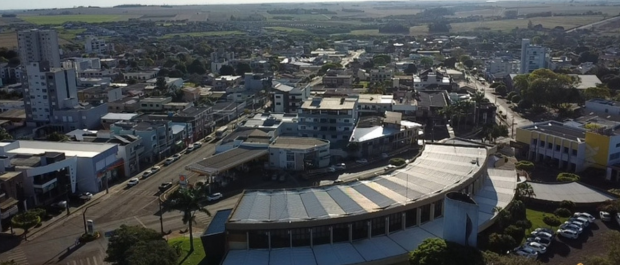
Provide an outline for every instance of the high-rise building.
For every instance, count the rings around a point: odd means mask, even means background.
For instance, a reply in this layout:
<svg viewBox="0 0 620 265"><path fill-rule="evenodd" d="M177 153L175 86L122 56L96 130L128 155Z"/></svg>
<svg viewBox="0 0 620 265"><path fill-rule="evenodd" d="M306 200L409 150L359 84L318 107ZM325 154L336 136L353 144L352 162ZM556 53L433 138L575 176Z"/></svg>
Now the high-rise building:
<svg viewBox="0 0 620 265"><path fill-rule="evenodd" d="M42 30L32 29L30 30L25 30L17 32L20 59L22 64L26 65L33 62L41 63L42 62L47 62L50 67L61 67L59 46L58 41L57 32L53 30Z"/></svg>
<svg viewBox="0 0 620 265"><path fill-rule="evenodd" d="M540 69L547 68L549 64L550 56L550 52L548 48L537 45L531 44L530 39L522 39L521 53L521 57L520 74L530 73L535 70Z"/></svg>
<svg viewBox="0 0 620 265"><path fill-rule="evenodd" d="M67 109L72 108L78 104L76 80L76 73L75 69L50 68L46 63L31 62L26 65L27 81L27 88L24 89L24 103L28 122L34 122L37 126L49 123L55 119L54 114L55 110Z"/></svg>

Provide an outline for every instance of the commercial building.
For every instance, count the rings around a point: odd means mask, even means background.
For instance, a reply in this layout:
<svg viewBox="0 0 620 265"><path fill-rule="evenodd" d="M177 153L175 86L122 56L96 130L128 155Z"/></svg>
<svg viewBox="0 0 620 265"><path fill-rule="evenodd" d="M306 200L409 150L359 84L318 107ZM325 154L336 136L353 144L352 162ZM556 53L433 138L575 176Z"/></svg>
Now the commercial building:
<svg viewBox="0 0 620 265"><path fill-rule="evenodd" d="M93 143L63 142L31 141L19 140L17 141L0 143L0 152L4 170L9 168L13 171L19 171L23 173L23 186L25 199L29 207L50 203L59 195L69 191L73 193L78 192L97 192L105 189L109 180L115 178L122 169L124 162L122 158L118 156L118 148L117 144Z"/></svg>
<svg viewBox="0 0 620 265"><path fill-rule="evenodd" d="M432 89L449 88L451 87L452 81L449 75L444 71L439 71L438 69L432 70L434 69L429 69L422 72L418 75L413 75L413 88L417 91L428 89Z"/></svg>
<svg viewBox="0 0 620 265"><path fill-rule="evenodd" d="M5 169L3 164L1 169L0 167L0 231L4 231L3 227L9 227L11 224L11 217L19 212L19 208L18 206L19 200L22 190L18 189L19 185L24 182L23 177L23 173L19 171L7 172L6 173Z"/></svg>
<svg viewBox="0 0 620 265"><path fill-rule="evenodd" d="M328 140L334 145L338 141L344 142L348 141L358 118L357 98L343 98L313 98L306 100L298 111L298 134L302 137L310 137Z"/></svg>
<svg viewBox="0 0 620 265"><path fill-rule="evenodd" d="M105 116L101 117L101 119L102 125L105 130L110 129L110 126L115 123L120 121L123 122L131 122L137 120L137 118L141 115L134 113L107 113Z"/></svg>
<svg viewBox="0 0 620 265"><path fill-rule="evenodd" d="M520 69L519 73L524 74L533 72L534 70L548 68L549 63L550 59L550 51L548 48L537 45L532 45L530 39L522 39L521 48Z"/></svg>
<svg viewBox="0 0 620 265"><path fill-rule="evenodd" d="M98 104L117 101L123 99L122 90L120 87L108 86L95 86L90 88L79 90L77 93L77 95L79 102L85 102L93 104Z"/></svg>
<svg viewBox="0 0 620 265"><path fill-rule="evenodd" d="M39 63L46 62L47 65L52 68L57 68L61 67L60 56L60 48L58 42L57 32L53 30L45 30L32 29L28 30L17 31L18 46L21 64L24 65L28 65L31 63Z"/></svg>
<svg viewBox="0 0 620 265"><path fill-rule="evenodd" d="M370 72L370 76L369 81L374 82L378 82L391 81L394 75L393 70L389 69L384 66L382 66L377 69L371 69Z"/></svg>
<svg viewBox="0 0 620 265"><path fill-rule="evenodd" d="M388 153L416 144L422 125L408 121L403 121L401 113L385 111L382 116L370 116L360 117L358 122L350 138L349 143L355 143L358 147L354 155L358 157L371 157L380 155L384 153Z"/></svg>
<svg viewBox="0 0 620 265"><path fill-rule="evenodd" d="M286 137L281 136L274 140L269 146L269 165L271 168L288 170L293 171L300 171L326 167L330 165L330 141L312 138Z"/></svg>
<svg viewBox="0 0 620 265"><path fill-rule="evenodd" d="M425 239L437 237L441 238L447 229L451 235L461 235L454 240L466 240L467 230L466 226L452 226L454 222L463 222L463 219L447 220L444 202L449 206L445 196L453 192L470 194L477 207L471 224L481 231L492 225L496 215L493 211L494 207L506 207L513 198L517 180L515 170L495 170L493 162L494 148L456 140L454 144L427 144L421 154L410 164L389 174L335 185L284 190L246 190L232 211L225 211L227 218L221 217L212 221L207 231L213 231L210 227L220 227L219 231L224 237L213 237L213 233L209 234L208 245L223 245L227 253L222 264L289 264L291 260L305 264L399 264L408 262L408 253L419 246ZM475 228L470 234L477 237Z"/></svg>
<svg viewBox="0 0 620 265"><path fill-rule="evenodd" d="M298 115L295 113L258 113L244 121L239 125L238 130L251 130L258 129L267 133L272 132L275 137L282 136L298 136L298 125L297 127Z"/></svg>
<svg viewBox="0 0 620 265"><path fill-rule="evenodd" d="M305 101L310 97L311 93L311 88L306 86L300 87L290 86L278 83L274 85L271 93L272 111L278 113L296 113L303 103Z"/></svg>
<svg viewBox="0 0 620 265"><path fill-rule="evenodd" d="M110 130L116 135L132 135L137 136L142 140L142 144L144 147L144 155L140 157L140 161L151 163L162 160L171 155L174 141L174 136L171 121L161 120L151 120L145 121L124 122L120 121L110 126Z"/></svg>
<svg viewBox="0 0 620 265"><path fill-rule="evenodd" d="M331 69L327 71L327 72L322 78L322 83L326 88L350 87L353 81L353 76L349 74L344 74L342 70L335 70Z"/></svg>

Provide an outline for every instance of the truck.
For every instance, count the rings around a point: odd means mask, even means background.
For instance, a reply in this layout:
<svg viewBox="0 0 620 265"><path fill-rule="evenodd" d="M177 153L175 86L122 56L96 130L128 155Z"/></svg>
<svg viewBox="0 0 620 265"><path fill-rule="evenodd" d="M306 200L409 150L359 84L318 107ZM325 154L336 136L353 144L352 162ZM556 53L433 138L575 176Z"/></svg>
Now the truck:
<svg viewBox="0 0 620 265"><path fill-rule="evenodd" d="M216 139L221 139L227 135L228 133L228 126L222 126L216 130L215 135Z"/></svg>

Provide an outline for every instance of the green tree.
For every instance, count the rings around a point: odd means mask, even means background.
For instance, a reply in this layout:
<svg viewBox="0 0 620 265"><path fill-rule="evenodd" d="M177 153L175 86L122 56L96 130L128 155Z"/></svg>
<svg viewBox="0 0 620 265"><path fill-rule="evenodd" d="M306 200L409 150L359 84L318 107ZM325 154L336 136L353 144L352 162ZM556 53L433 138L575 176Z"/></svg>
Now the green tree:
<svg viewBox="0 0 620 265"><path fill-rule="evenodd" d="M206 73L206 69L205 65L201 60L197 58L198 59L193 60L192 63L187 66L187 73L192 74L197 74L202 75Z"/></svg>
<svg viewBox="0 0 620 265"><path fill-rule="evenodd" d="M433 66L434 62L434 60L432 58L428 57L424 57L420 59L420 65L423 69L427 69Z"/></svg>
<svg viewBox="0 0 620 265"><path fill-rule="evenodd" d="M525 182L522 182L518 184L515 190L515 196L519 199L535 197L536 195L532 187L529 183Z"/></svg>
<svg viewBox="0 0 620 265"><path fill-rule="evenodd" d="M154 230L138 226L133 226L121 225L120 228L116 229L113 236L108 241L108 246L106 253L105 261L118 265L145 265L149 264L170 265L175 264L178 257L172 247L170 247L162 237L162 235ZM171 258L171 254L174 254L174 259ZM148 249L153 249L149 253Z"/></svg>
<svg viewBox="0 0 620 265"><path fill-rule="evenodd" d="M535 166L532 162L525 160L523 160L516 163L515 164L516 169L518 170L522 170L527 172L531 172L534 168Z"/></svg>
<svg viewBox="0 0 620 265"><path fill-rule="evenodd" d="M157 89L163 90L167 90L167 85L166 78L164 76L160 76L158 77L157 77L155 85Z"/></svg>
<svg viewBox="0 0 620 265"><path fill-rule="evenodd" d="M456 57L451 57L444 60L444 66L448 68L454 69L457 61Z"/></svg>
<svg viewBox="0 0 620 265"><path fill-rule="evenodd" d="M561 225L561 221L556 216L552 215L547 215L543 217L543 222L547 225L551 227L556 227L560 225Z"/></svg>
<svg viewBox="0 0 620 265"><path fill-rule="evenodd" d="M474 102L475 106L475 112L476 112L474 116L475 122L474 120L475 125L478 125L479 121L478 119L479 117L478 112L482 103L487 102L488 100L485 95L485 93L480 91L477 91L471 95L471 100Z"/></svg>
<svg viewBox="0 0 620 265"><path fill-rule="evenodd" d="M237 64L236 73L238 75L244 76L247 73L251 73L252 71L252 69L248 63L244 63L242 62Z"/></svg>
<svg viewBox="0 0 620 265"><path fill-rule="evenodd" d="M594 98L606 99L611 97L611 92L609 88L605 86L599 86L595 87L590 87L585 90L583 94L585 100L596 99Z"/></svg>
<svg viewBox="0 0 620 265"><path fill-rule="evenodd" d="M489 237L488 242L488 246L489 250L494 251L492 252L503 254L510 250L514 249L518 244L515 240L515 239L508 235L504 234L492 233Z"/></svg>
<svg viewBox="0 0 620 265"><path fill-rule="evenodd" d="M235 72L233 67L228 65L222 65L219 70L219 75L223 76L226 75L235 75Z"/></svg>
<svg viewBox="0 0 620 265"><path fill-rule="evenodd" d="M0 128L0 141L7 140L11 140L13 139L12 135L7 132L4 128Z"/></svg>
<svg viewBox="0 0 620 265"><path fill-rule="evenodd" d="M560 182L575 182L580 180L580 176L576 174L563 172L558 174L556 180Z"/></svg>
<svg viewBox="0 0 620 265"><path fill-rule="evenodd" d="M211 217L211 213L204 207L203 202L206 201L206 193L205 187L200 185L195 187L179 189L172 193L165 205L169 208L180 211L183 213L182 219L183 223L188 225L190 238L190 252L194 250L193 237L193 224L195 221L195 212L202 212Z"/></svg>
<svg viewBox="0 0 620 265"><path fill-rule="evenodd" d="M515 225L510 225L504 229L504 234L511 236L516 242L520 242L522 241L525 234L525 230L522 228Z"/></svg>
<svg viewBox="0 0 620 265"><path fill-rule="evenodd" d="M494 207L493 210L493 214L497 214L498 215L497 222L500 229L502 229L509 223L512 218L512 215L510 211L501 207Z"/></svg>
<svg viewBox="0 0 620 265"><path fill-rule="evenodd" d="M463 246L453 242L445 241L444 239L436 238L430 238L425 240L419 245L417 249L409 253L409 263L412 265L450 265L457 264L480 265L484 265L484 260L481 252L478 250L472 247Z"/></svg>
<svg viewBox="0 0 620 265"><path fill-rule="evenodd" d="M417 68L415 64L408 64L406 68L404 69L404 73L408 75L411 75L417 73Z"/></svg>
<svg viewBox="0 0 620 265"><path fill-rule="evenodd" d="M389 160L389 163L392 165L397 166L401 166L405 164L406 162L406 160L402 158L393 158Z"/></svg>
<svg viewBox="0 0 620 265"><path fill-rule="evenodd" d="M474 65L474 61L470 59L465 61L464 60L463 65L464 65L468 68L472 68Z"/></svg>
<svg viewBox="0 0 620 265"><path fill-rule="evenodd" d="M66 135L61 133L55 132L54 132L50 134L46 137L47 142L48 141L61 142L65 142L70 140L70 138Z"/></svg>
<svg viewBox="0 0 620 265"><path fill-rule="evenodd" d="M484 251L483 256L486 264L491 265L539 265L543 264L539 261L533 260L529 258L517 255L503 255L504 253L499 254L489 251ZM585 263L589 265L589 263Z"/></svg>
<svg viewBox="0 0 620 265"><path fill-rule="evenodd" d="M29 230L33 227L37 225L41 222L41 218L37 212L31 211L25 211L27 212L20 213L11 218L11 223L12 227L24 229L24 239L27 240L27 234Z"/></svg>

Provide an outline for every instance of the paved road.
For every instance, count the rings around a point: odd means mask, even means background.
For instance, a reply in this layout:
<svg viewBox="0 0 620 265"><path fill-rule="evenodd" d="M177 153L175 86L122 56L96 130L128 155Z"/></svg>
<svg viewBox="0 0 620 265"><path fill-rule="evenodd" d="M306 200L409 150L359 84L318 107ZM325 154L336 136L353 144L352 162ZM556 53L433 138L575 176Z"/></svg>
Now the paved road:
<svg viewBox="0 0 620 265"><path fill-rule="evenodd" d="M582 29L586 29L594 27L607 23L615 21L619 19L620 19L620 16L615 16L617 17L614 17L603 20L585 25L575 28L571 29L566 31L566 33L570 33L574 31Z"/></svg>
<svg viewBox="0 0 620 265"><path fill-rule="evenodd" d="M165 167L159 172L131 188L126 188L125 182L109 189L110 193L97 200L87 211L86 218L94 221L96 229L101 232L111 231L123 224L132 225L140 225L160 231L157 196L160 183L173 180L178 180L179 174L186 174L190 181L195 180L198 175L184 170L185 165L197 162L212 155L215 150L215 144L206 144L200 148L182 157L179 161ZM86 244L67 256L67 249L84 231L82 210L64 220L53 224L29 238L29 242L23 242L12 251L0 254L0 260L9 259L21 260L20 265L33 264L71 264L82 265L102 264L107 242L106 238ZM186 227L182 224L180 212L164 212L164 230L178 231ZM213 213L220 209L232 208L236 202L239 196L233 196L206 207ZM199 230L206 227L211 218L202 213L198 213L196 219L198 223L194 226Z"/></svg>

